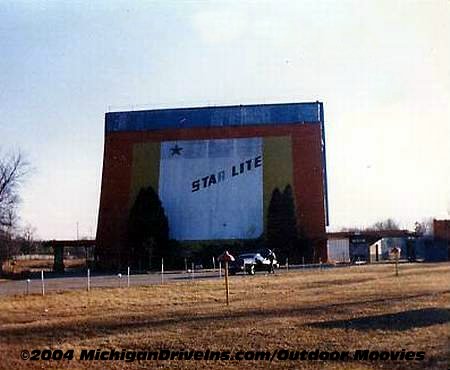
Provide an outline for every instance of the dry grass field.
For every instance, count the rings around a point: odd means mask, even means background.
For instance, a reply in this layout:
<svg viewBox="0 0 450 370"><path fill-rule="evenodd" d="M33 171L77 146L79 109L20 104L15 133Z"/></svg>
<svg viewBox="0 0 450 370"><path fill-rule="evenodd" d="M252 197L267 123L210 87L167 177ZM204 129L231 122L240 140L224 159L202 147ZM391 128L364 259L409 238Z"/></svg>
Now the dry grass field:
<svg viewBox="0 0 450 370"><path fill-rule="evenodd" d="M224 281L213 280L117 289L95 289L90 292L77 291L39 296L0 297L0 369L83 368L205 368L319 368L342 369L393 368L401 369L428 368L447 369L449 353L449 333L450 263L440 264L406 264L400 266L400 276L395 278L393 265L366 266L315 271L294 271L273 276L234 277L230 278L231 302L229 308L224 305ZM25 361L20 359L21 349L75 349L75 358L82 348L153 350L164 348L175 350L190 349L222 351L292 349L353 351L359 349L398 351L402 349L427 352L424 361L331 362L233 361L160 361L135 362L113 361Z"/></svg>
<svg viewBox="0 0 450 370"><path fill-rule="evenodd" d="M13 263L10 261L4 262L2 267L2 271L7 272L13 274L19 274L25 272L40 272L41 270L48 271L52 271L54 263L53 259L31 259L29 260L18 260ZM80 269L86 266L86 258L72 258L70 259L64 259L64 264L66 268L73 269Z"/></svg>

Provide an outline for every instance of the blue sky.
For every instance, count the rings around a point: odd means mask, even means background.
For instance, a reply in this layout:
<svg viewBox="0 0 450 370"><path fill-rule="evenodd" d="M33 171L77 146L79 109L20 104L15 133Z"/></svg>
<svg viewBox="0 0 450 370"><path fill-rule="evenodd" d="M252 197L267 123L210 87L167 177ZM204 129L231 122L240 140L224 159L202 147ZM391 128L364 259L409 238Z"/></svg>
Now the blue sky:
<svg viewBox="0 0 450 370"><path fill-rule="evenodd" d="M0 2L0 148L3 152L19 148L27 154L35 169L22 190L21 222L34 224L41 238L75 238L77 221L81 236L95 235L102 169L104 113L110 110L207 105L310 101L324 101L327 136L328 173L331 228L367 225L387 217L396 218L406 227L425 217L449 217L450 207L450 19L450 1L431 1L163 1L159 2L131 1L5 1Z"/></svg>

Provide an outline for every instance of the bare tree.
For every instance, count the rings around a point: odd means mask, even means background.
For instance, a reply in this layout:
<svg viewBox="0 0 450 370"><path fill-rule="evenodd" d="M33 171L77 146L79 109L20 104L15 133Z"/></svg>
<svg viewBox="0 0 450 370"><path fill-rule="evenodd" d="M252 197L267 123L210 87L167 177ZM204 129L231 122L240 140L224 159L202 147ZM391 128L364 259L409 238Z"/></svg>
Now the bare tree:
<svg viewBox="0 0 450 370"><path fill-rule="evenodd" d="M353 226L351 227L341 227L339 230L339 232L352 232L354 233L364 231L364 228L360 227Z"/></svg>
<svg viewBox="0 0 450 370"><path fill-rule="evenodd" d="M374 224L369 228L367 229L372 230L400 230L400 226L399 225L395 220L391 218L387 218L386 220L379 221Z"/></svg>
<svg viewBox="0 0 450 370"><path fill-rule="evenodd" d="M10 257L18 253L19 249L19 244L12 235L17 222L17 207L20 200L19 193L21 184L29 170L29 165L21 152L12 152L8 154L4 154L0 152L0 273L3 272L3 261L9 261Z"/></svg>
<svg viewBox="0 0 450 370"><path fill-rule="evenodd" d="M13 226L17 218L17 206L20 200L19 195L20 186L29 170L29 165L21 152L17 152L4 155L0 155L0 228L7 233Z"/></svg>
<svg viewBox="0 0 450 370"><path fill-rule="evenodd" d="M420 221L416 221L414 227L414 231L418 234L420 234L428 236L433 234L433 219L431 218L427 218Z"/></svg>
<svg viewBox="0 0 450 370"><path fill-rule="evenodd" d="M20 237L21 251L22 253L27 254L31 254L36 253L36 248L37 244L35 238L36 232L36 228L32 226L32 225L28 223L22 230Z"/></svg>

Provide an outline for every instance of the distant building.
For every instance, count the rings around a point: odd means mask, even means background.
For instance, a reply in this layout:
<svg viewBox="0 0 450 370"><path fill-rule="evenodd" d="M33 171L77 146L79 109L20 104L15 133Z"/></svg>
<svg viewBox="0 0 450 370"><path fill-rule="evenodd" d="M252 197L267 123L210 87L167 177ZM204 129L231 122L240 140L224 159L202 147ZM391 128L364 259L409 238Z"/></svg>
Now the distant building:
<svg viewBox="0 0 450 370"><path fill-rule="evenodd" d="M327 240L327 252L328 262L337 263L347 263L351 261L350 256L350 243L348 237L342 237L330 238L330 236Z"/></svg>
<svg viewBox="0 0 450 370"><path fill-rule="evenodd" d="M406 230L381 230L379 231L341 232L327 233L327 245L328 261L333 263L338 262L375 262L389 259L390 250L395 246L401 250L400 258L405 259L409 259L413 256L412 239L418 236L414 233Z"/></svg>
<svg viewBox="0 0 450 370"><path fill-rule="evenodd" d="M400 259L414 261L418 261L437 262L449 260L450 237L449 228L450 223L447 219L442 221L434 220L434 236L427 236L406 230L387 230L352 232L336 232L327 234L327 245L328 261L333 263L346 262L353 262L364 261L368 263L380 262L392 259L392 250L394 247L400 249Z"/></svg>
<svg viewBox="0 0 450 370"><path fill-rule="evenodd" d="M394 248L400 250L399 259L413 259L412 255L411 250L408 250L409 237L396 237L392 238L388 237L384 237L369 246L370 262L376 262L388 260L392 260L392 252Z"/></svg>
<svg viewBox="0 0 450 370"><path fill-rule="evenodd" d="M435 220L437 219L433 220L433 236L436 243L438 243L447 248L447 259L449 259L450 261L450 220Z"/></svg>

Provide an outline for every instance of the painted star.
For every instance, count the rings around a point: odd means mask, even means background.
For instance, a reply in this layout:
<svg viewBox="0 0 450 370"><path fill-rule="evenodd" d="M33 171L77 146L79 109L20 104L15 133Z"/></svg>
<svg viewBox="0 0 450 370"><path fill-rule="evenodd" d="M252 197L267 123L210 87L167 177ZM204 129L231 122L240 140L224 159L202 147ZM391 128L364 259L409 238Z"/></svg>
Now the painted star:
<svg viewBox="0 0 450 370"><path fill-rule="evenodd" d="M171 156L180 155L181 155L181 150L182 152L183 148L178 146L178 145L177 143L174 147L170 148L171 154Z"/></svg>

